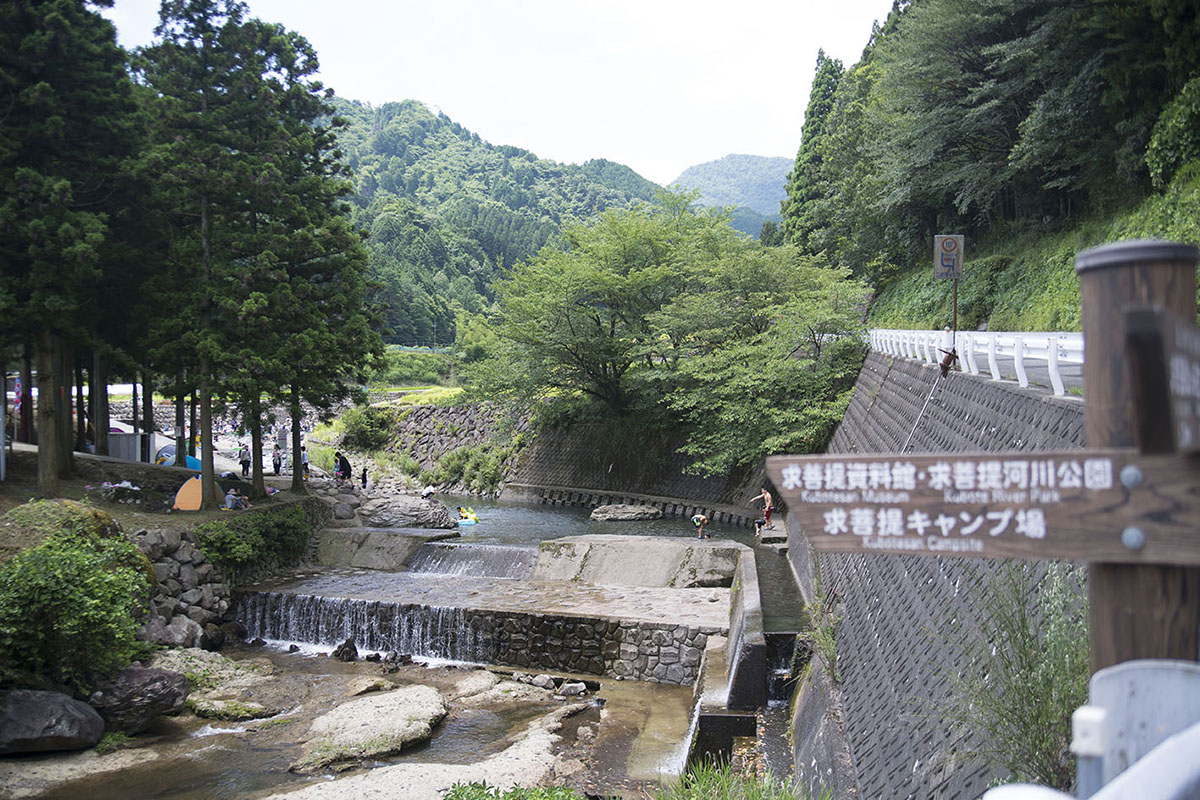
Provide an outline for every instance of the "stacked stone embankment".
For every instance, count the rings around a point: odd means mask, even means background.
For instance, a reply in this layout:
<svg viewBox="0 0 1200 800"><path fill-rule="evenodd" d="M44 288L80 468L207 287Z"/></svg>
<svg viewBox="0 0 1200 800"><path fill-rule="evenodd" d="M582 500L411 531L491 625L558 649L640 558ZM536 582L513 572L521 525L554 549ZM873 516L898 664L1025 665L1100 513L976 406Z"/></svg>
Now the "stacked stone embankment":
<svg viewBox="0 0 1200 800"><path fill-rule="evenodd" d="M895 555L813 555L796 523L789 522L789 556L807 599L814 599L813 573L819 564L822 594L837 591L842 611L836 646L840 686L804 687L794 714L796 775L811 787L826 786L839 798L853 791L863 797L977 797L1000 775L966 754L981 750L959 725L947 725L941 712L953 687L949 677L964 674L963 632L977 632L983 620L986 585L1004 568L1003 562ZM860 375L853 399L827 450L831 453L899 453L911 434L908 452L974 452L1068 450L1083 447L1082 401L952 372L930 399L936 367L871 353ZM843 716L843 729L811 722ZM818 669L816 680L827 680Z"/></svg>

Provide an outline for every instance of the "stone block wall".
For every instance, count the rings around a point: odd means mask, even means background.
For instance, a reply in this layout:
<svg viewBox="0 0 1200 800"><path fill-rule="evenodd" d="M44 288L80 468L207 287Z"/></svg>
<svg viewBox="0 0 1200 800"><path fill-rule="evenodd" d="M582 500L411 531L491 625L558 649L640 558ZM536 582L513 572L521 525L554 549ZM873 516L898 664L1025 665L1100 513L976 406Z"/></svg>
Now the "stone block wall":
<svg viewBox="0 0 1200 800"><path fill-rule="evenodd" d="M497 406L481 404L444 407L436 406L415 406L405 412L398 426L397 437L400 449L412 455L424 469L431 469L444 454L460 448L492 442L506 446L519 436L528 437L529 423L527 415L513 415Z"/></svg>
<svg viewBox="0 0 1200 800"><path fill-rule="evenodd" d="M168 528L138 530L130 536L149 561L157 584L150 597L150 612L139 637L154 643L176 647L203 647L215 650L225 639L220 627L227 620L232 604L232 588L221 570L204 555L195 531ZM303 503L306 516L313 531L319 530L328 519L329 512L325 504L310 498ZM247 513L270 513L275 509L265 508Z"/></svg>
<svg viewBox="0 0 1200 800"><path fill-rule="evenodd" d="M237 598L235 616L247 629L248 635L283 641L297 641L336 646L352 635L360 649L499 665L532 670L570 671L681 685L694 683L709 635L726 633L723 629L589 617L456 607L448 608L385 601L292 594L284 592L248 591Z"/></svg>
<svg viewBox="0 0 1200 800"><path fill-rule="evenodd" d="M169 529L152 530L144 529L133 533L133 540L150 561L157 583L150 601L150 616L144 626L142 637L154 643L180 647L219 646L223 637L219 627L230 607L230 588L221 571L203 555L194 532Z"/></svg>
<svg viewBox="0 0 1200 800"><path fill-rule="evenodd" d="M956 631L977 631L982 620L981 599L984 588L1003 566L1004 562L920 556L812 554L797 524L789 524L789 556L807 599L813 598L813 573L820 573L822 593L836 589L843 615L836 644L844 729L860 797L977 798L998 775L971 756L979 744L937 713L950 691L948 676L961 673L961 642L952 641ZM859 377L854 397L827 450L831 453L899 452L911 433L909 452L936 452L1069 450L1083 447L1082 402L953 372L920 415L934 382L937 367L871 353ZM825 730L807 746L798 734L795 760L798 775L819 779L821 770L811 768L839 750ZM837 692L809 690L796 706L795 726L837 712Z"/></svg>

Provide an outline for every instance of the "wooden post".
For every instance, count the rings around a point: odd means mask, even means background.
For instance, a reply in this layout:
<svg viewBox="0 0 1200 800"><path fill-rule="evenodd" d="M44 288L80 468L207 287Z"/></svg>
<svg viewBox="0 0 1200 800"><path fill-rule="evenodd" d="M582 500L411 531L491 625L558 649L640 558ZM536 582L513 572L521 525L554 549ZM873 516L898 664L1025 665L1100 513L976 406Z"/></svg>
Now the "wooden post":
<svg viewBox="0 0 1200 800"><path fill-rule="evenodd" d="M1076 271L1079 276L1085 349L1084 377L1085 397L1084 424L1087 448L1133 447L1137 442L1130 368L1125 357L1124 331L1121 308L1133 304L1160 306L1195 321L1197 247L1160 241L1147 240L1121 242L1080 252L1076 258ZM1089 562L1091 668L1093 672L1123 661L1141 658L1170 658L1196 661L1200 656L1200 568Z"/></svg>

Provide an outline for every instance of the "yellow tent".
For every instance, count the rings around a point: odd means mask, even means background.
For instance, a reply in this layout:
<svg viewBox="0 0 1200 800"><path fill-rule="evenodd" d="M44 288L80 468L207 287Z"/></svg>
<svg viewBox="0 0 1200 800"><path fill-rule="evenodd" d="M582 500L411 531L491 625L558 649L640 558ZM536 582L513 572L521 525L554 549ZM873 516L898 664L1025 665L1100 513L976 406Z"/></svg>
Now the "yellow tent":
<svg viewBox="0 0 1200 800"><path fill-rule="evenodd" d="M195 476L184 483L176 494L173 510L196 511L200 509L202 496L202 485L200 476Z"/></svg>

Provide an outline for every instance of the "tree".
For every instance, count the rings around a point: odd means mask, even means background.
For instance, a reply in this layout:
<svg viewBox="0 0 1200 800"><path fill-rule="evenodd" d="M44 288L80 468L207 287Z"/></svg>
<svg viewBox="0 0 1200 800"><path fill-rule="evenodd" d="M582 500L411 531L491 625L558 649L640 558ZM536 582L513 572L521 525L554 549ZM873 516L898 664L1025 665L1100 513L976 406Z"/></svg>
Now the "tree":
<svg viewBox="0 0 1200 800"><path fill-rule="evenodd" d="M678 358L660 360L672 368L661 379L662 400L689 434L683 451L695 458L690 470L705 474L725 474L737 467L752 464L765 455L783 452L819 452L843 414L863 357L862 322L870 289L849 277L848 271L827 268L786 245L719 262L694 292L684 292L653 319L656 327L677 343Z"/></svg>
<svg viewBox="0 0 1200 800"><path fill-rule="evenodd" d="M821 149L820 144L843 71L842 62L825 56L824 50L819 50L815 72L805 113L800 145L793 170L789 173L786 185L787 195L781 204L782 230L785 241L801 243L805 238L806 230L813 223L804 221L804 213L812 201L820 196Z"/></svg>
<svg viewBox="0 0 1200 800"><path fill-rule="evenodd" d="M717 255L737 238L722 216L699 216L689 209L693 195L662 194L660 209L643 205L629 211L606 211L592 224L571 226L565 232L569 247L565 252L546 248L536 258L516 266L509 277L497 285L498 308L497 334L508 350L509 369L491 373L502 381L495 391L522 386L525 395L555 393L560 399L587 396L611 413L620 417L645 404L630 373L638 362L649 359L645 352L657 335L647 321L693 278L691 264Z"/></svg>
<svg viewBox="0 0 1200 800"><path fill-rule="evenodd" d="M104 275L105 249L110 245L108 220L114 212L123 165L137 144L132 131L132 88L112 25L78 0L15 0L0 7L0 107L4 108L0 137L0 317L0 344L34 342L38 369L39 491L49 495L71 470L69 424L71 409L67 400L76 350L90 341L90 319L116 310L96 308L97 289L113 277Z"/></svg>

